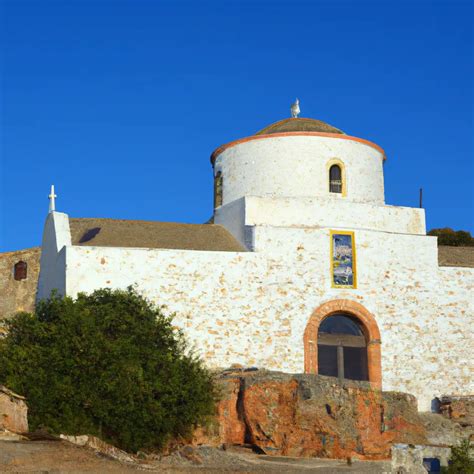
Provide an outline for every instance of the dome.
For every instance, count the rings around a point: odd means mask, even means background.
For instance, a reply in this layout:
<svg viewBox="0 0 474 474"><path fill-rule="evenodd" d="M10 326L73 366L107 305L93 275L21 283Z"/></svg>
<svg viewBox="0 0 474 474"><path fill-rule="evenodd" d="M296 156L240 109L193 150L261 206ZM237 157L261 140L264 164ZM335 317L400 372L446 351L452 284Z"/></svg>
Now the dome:
<svg viewBox="0 0 474 474"><path fill-rule="evenodd" d="M308 118L289 118L274 123L257 132L255 135L267 135L279 133L298 132L316 132L323 133L344 134L344 132L322 121Z"/></svg>

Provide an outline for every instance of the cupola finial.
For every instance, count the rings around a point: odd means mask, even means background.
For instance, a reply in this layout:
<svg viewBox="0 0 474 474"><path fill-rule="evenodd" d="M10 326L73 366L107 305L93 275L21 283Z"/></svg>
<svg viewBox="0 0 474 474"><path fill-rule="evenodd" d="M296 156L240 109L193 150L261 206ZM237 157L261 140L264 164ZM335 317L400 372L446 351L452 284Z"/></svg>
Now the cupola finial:
<svg viewBox="0 0 474 474"><path fill-rule="evenodd" d="M299 100L300 99L296 98L296 101L292 104L290 109L292 118L297 118L300 113Z"/></svg>

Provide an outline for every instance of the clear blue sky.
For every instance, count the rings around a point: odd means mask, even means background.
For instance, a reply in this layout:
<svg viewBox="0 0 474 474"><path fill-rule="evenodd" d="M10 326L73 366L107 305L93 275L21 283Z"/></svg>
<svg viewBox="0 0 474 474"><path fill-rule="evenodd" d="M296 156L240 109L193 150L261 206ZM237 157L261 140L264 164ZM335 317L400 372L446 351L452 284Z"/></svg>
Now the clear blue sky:
<svg viewBox="0 0 474 474"><path fill-rule="evenodd" d="M446 226L473 231L473 4L468 1L359 1L169 2L147 0L2 1L0 35L3 43L1 116L0 252L39 245L47 211L49 184L57 185L57 209L75 217L104 217L201 223L212 215L212 174L209 156L216 146L253 133L270 123L289 116L289 106L296 96L301 100L302 116L324 120L352 135L369 139L383 147L388 155L385 170L386 202L393 205L418 206L418 189L423 186L428 228Z"/></svg>

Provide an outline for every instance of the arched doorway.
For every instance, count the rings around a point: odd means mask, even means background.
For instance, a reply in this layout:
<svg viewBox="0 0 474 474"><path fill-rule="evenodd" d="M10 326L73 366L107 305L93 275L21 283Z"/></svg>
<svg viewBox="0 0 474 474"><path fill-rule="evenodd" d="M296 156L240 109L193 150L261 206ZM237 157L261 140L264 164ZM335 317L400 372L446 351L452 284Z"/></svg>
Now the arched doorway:
<svg viewBox="0 0 474 474"><path fill-rule="evenodd" d="M329 316L322 321L319 327L318 334L318 374L355 380L368 381L367 343L361 323L356 319L345 313L336 313Z"/></svg>
<svg viewBox="0 0 474 474"><path fill-rule="evenodd" d="M381 346L380 333L374 317L362 304L349 300L342 299L327 302L316 309L311 316L307 324L304 334L304 365L305 373L319 373L320 365L318 358L322 357L321 366L323 372L327 372L328 358L340 365L334 377L344 371L344 376L353 375L366 378L374 388L381 389L382 385L381 360ZM350 366L349 359L357 352L359 358L356 365ZM319 350L318 346L321 341L321 346L332 346L332 349L325 349ZM366 358L366 375L364 371L364 353ZM341 316L348 319L329 319L337 316ZM320 327L322 327L321 335L322 339L319 341ZM343 365L346 364L346 370L340 370ZM343 355L338 357L337 351ZM355 339L348 336L355 336ZM346 350L346 357L343 356Z"/></svg>

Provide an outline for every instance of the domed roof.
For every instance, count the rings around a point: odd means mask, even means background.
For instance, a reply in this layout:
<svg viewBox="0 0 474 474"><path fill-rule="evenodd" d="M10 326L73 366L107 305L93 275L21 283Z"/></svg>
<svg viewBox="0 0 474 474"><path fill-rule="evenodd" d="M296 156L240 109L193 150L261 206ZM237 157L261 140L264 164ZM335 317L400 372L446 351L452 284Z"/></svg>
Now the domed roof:
<svg viewBox="0 0 474 474"><path fill-rule="evenodd" d="M322 121L308 118L289 118L274 123L257 132L255 135L266 135L279 133L296 132L316 132L340 134L344 134L344 132Z"/></svg>

